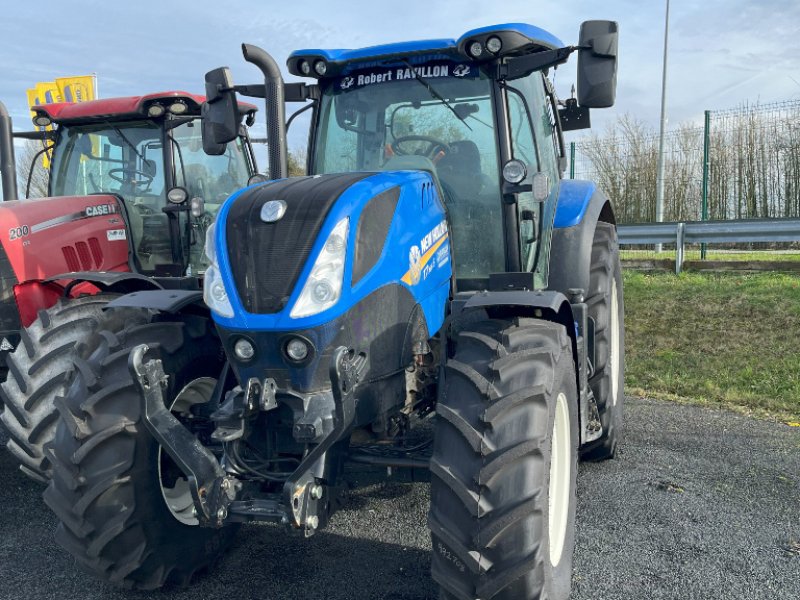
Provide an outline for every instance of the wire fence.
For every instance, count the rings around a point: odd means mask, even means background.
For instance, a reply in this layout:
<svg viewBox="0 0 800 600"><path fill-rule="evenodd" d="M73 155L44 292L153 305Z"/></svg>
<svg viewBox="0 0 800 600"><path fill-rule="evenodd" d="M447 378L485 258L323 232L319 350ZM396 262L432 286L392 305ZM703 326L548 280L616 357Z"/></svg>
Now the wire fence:
<svg viewBox="0 0 800 600"><path fill-rule="evenodd" d="M706 127L682 126L665 134L664 221L795 217L800 216L800 100L779 103L744 105L734 109L706 112ZM654 221L658 146L658 136L645 125L624 117L607 134L591 136L574 144L570 177L595 180L615 202L619 220L626 223ZM704 151L707 147L708 160L704 160Z"/></svg>
<svg viewBox="0 0 800 600"><path fill-rule="evenodd" d="M800 217L800 99L768 104L747 104L731 109L705 111L705 126L684 125L666 133L664 143L664 221L689 221ZM625 117L603 135L593 134L571 145L570 177L594 180L614 202L618 223L646 223L655 221L658 149L659 135L643 123ZM754 243L704 246L689 251L707 259L706 251L713 251L717 260L738 259L744 254L749 262L763 258L798 261L800 246L796 243ZM650 258L655 246L639 246L626 249L623 255Z"/></svg>

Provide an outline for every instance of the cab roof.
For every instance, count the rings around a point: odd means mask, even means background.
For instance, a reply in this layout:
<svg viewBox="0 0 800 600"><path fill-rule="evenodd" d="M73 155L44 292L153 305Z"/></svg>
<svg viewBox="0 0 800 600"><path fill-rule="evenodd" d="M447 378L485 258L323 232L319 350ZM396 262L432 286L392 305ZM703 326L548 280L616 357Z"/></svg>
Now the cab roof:
<svg viewBox="0 0 800 600"><path fill-rule="evenodd" d="M54 122L60 124L111 118L118 119L123 118L146 117L148 108L154 104L162 104L165 109L171 104L178 102L184 103L187 108L185 115L200 115L200 105L205 101L205 96L193 94L183 91L168 91L139 96L108 98L82 102L66 102L35 105L30 108L37 113L45 114ZM239 109L244 114L257 112L257 106L248 103L240 102Z"/></svg>
<svg viewBox="0 0 800 600"><path fill-rule="evenodd" d="M565 45L556 36L541 28L526 23L506 23L479 28L468 31L456 39L448 38L401 42L356 49L307 49L294 51L287 61L290 73L302 76L309 76L301 68L301 61L321 59L339 68L357 63L369 63L378 59L402 58L420 55L428 55L432 58L452 58L471 59L467 52L468 45L474 41L484 41L490 37L497 36L503 40L505 48L500 55L519 54L561 48ZM487 55L487 59L496 57ZM311 76L315 76L312 69Z"/></svg>

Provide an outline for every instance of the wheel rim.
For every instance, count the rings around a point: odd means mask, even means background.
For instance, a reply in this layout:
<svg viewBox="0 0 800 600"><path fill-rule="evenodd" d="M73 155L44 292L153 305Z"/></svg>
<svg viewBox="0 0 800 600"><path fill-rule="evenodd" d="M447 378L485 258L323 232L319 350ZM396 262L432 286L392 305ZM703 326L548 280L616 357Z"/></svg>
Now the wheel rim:
<svg viewBox="0 0 800 600"><path fill-rule="evenodd" d="M170 457L164 453L160 445L158 451L158 476L162 496L168 509L175 519L185 525L195 526L200 524L195 514L194 505L188 480L179 470ZM191 415L191 407L198 404L203 404L211 400L216 383L216 379L204 377L196 379L185 386L175 398L169 409L176 417L186 419ZM180 473L177 477L173 476L176 469Z"/></svg>
<svg viewBox="0 0 800 600"><path fill-rule="evenodd" d="M619 353L619 345L620 329L618 305L618 296L616 279L614 279L611 289L610 337L609 357L611 369L611 400L612 406L616 406L618 400L619 378L620 374Z"/></svg>
<svg viewBox="0 0 800 600"><path fill-rule="evenodd" d="M555 567L559 564L563 553L566 537L570 503L571 461L571 436L568 400L563 392L558 395L556 400L555 415L552 434L549 495L549 543L551 564Z"/></svg>

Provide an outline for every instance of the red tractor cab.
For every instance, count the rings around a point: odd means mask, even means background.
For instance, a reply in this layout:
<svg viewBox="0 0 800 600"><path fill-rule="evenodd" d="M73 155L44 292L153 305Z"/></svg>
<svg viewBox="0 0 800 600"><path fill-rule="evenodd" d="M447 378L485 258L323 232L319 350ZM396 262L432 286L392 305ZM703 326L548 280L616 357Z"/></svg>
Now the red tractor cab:
<svg viewBox="0 0 800 600"><path fill-rule="evenodd" d="M61 103L33 106L35 126L55 125L51 131L13 133L6 109L0 103L0 165L4 202L0 203L0 370L11 372L0 393L5 409L0 417L10 435L9 449L20 458L25 471L40 478L47 475L47 461L41 451L42 420L54 417L52 401L39 416L29 399L44 389L55 389L52 378L71 368L71 349L88 331L105 303L119 293L156 288L201 289L201 276L207 265L204 251L205 235L223 201L234 191L243 188L258 170L246 128L254 122L256 106L239 103L239 135L213 155L204 153L201 131L203 97L177 90L140 96L104 99L80 103ZM50 161L48 198L17 200L12 137L41 141ZM48 376L40 382L36 374L47 371Z"/></svg>

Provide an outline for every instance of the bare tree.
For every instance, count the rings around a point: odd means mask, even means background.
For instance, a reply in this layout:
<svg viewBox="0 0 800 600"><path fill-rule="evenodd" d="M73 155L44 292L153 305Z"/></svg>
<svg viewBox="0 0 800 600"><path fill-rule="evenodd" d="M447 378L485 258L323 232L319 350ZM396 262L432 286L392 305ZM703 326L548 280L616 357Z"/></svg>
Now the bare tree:
<svg viewBox="0 0 800 600"><path fill-rule="evenodd" d="M289 177L302 176L306 175L307 155L307 150L303 147L299 147L289 151L288 160Z"/></svg>
<svg viewBox="0 0 800 600"><path fill-rule="evenodd" d="M800 101L764 105L743 105L735 109L711 112L708 211L711 219L800 217L800 125ZM577 143L576 176L595 180L615 203L620 222L643 222L655 220L654 204L658 137L654 130L642 122L626 115L617 120L601 135L594 134ZM684 124L665 135L665 219L670 220L696 220L702 218L703 129L691 124Z"/></svg>
<svg viewBox="0 0 800 600"><path fill-rule="evenodd" d="M17 175L18 179L21 183L20 192L20 197L25 197L25 193L30 176L29 198L40 198L48 196L49 171L44 168L42 159L44 154L39 154L43 147L40 142L32 140L26 140L20 156L17 161Z"/></svg>

